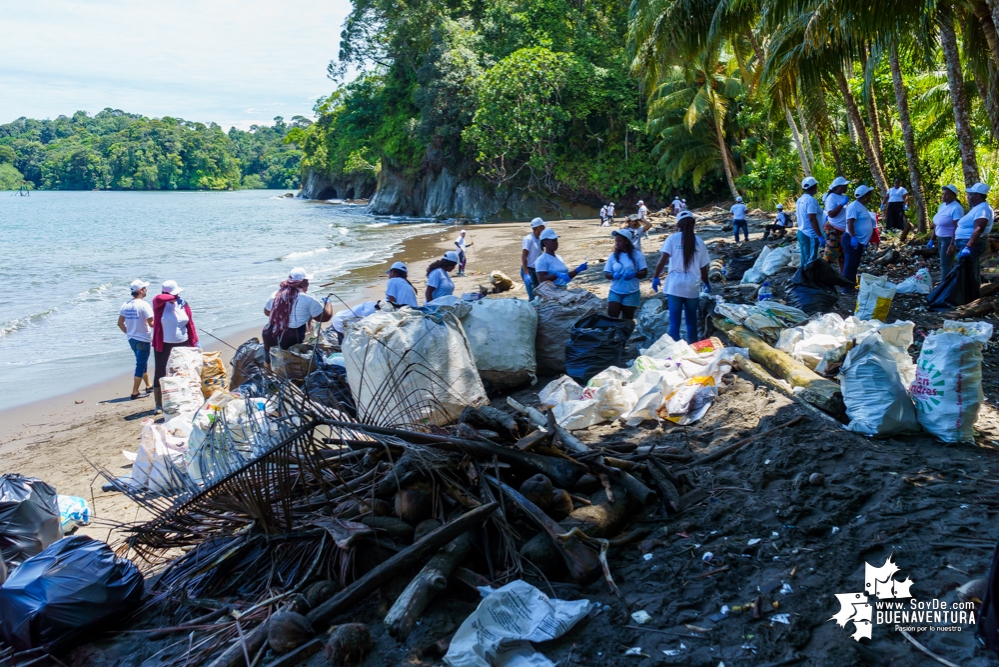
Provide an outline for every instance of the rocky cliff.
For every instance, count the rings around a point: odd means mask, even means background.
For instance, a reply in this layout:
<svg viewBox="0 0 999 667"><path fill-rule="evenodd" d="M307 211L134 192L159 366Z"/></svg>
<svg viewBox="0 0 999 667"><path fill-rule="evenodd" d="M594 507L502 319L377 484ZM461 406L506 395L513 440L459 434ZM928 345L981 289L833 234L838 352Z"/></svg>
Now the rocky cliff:
<svg viewBox="0 0 999 667"><path fill-rule="evenodd" d="M309 169L302 183L302 188L298 196L302 198L323 200L334 199L368 199L374 194L377 184L373 175L364 174L356 175L346 178L333 179L319 172Z"/></svg>

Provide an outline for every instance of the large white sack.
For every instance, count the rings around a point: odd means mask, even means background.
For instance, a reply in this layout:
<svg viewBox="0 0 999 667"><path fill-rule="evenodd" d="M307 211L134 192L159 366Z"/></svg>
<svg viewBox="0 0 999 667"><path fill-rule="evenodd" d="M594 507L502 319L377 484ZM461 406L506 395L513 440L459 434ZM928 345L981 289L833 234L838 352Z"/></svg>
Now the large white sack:
<svg viewBox="0 0 999 667"><path fill-rule="evenodd" d="M532 383L536 380L535 338L537 333L538 315L536 308L526 300L511 298L487 299L471 303L470 312L461 319L480 376L498 389L510 388Z"/></svg>
<svg viewBox="0 0 999 667"><path fill-rule="evenodd" d="M745 272L741 280L742 284L759 283L766 279L767 275L762 269L764 263L772 251L768 246L764 246L754 263L752 267Z"/></svg>
<svg viewBox="0 0 999 667"><path fill-rule="evenodd" d="M176 347L171 350L166 367L166 375L173 376L180 375L184 375L198 378L200 380L203 368L203 352L201 348L183 346L185 347Z"/></svg>
<svg viewBox="0 0 999 667"><path fill-rule="evenodd" d="M167 376L160 379L160 385L163 413L168 420L182 413L192 413L200 409L205 399L202 394L200 376L196 377L186 375L179 375Z"/></svg>
<svg viewBox="0 0 999 667"><path fill-rule="evenodd" d="M916 377L909 390L915 403L919 423L924 429L945 442L973 441L973 429L983 397L981 364L983 344L991 338L993 326L985 322L971 323L945 321L942 327L926 337L917 364Z"/></svg>
<svg viewBox="0 0 999 667"><path fill-rule="evenodd" d="M875 319L884 322L887 318L896 289L894 284L889 282L886 277L863 273L860 277L860 286L855 309L855 316L862 320L870 320Z"/></svg>
<svg viewBox="0 0 999 667"><path fill-rule="evenodd" d="M184 491L186 474L184 456L188 449L187 436L178 435L174 429L168 430L165 425L156 424L152 419L145 419L142 423L142 430L138 453L122 452L126 457L134 462L132 467L131 480L135 484L165 495L172 495Z"/></svg>
<svg viewBox="0 0 999 667"><path fill-rule="evenodd" d="M896 294L922 294L927 295L932 291L933 283L932 278L927 268L921 268L917 270L916 274L907 278L898 285L896 289Z"/></svg>
<svg viewBox="0 0 999 667"><path fill-rule="evenodd" d="M879 334L875 333L865 338L846 355L839 378L847 415L851 420L846 429L856 432L876 436L886 436L919 431L914 405L899 377L896 361L890 346L885 343Z"/></svg>
<svg viewBox="0 0 999 667"><path fill-rule="evenodd" d="M786 246L780 247L768 254L760 266L761 271L769 276L773 275L789 264L791 262L792 256L790 249Z"/></svg>
<svg viewBox="0 0 999 667"><path fill-rule="evenodd" d="M486 393L478 373L470 346L458 317L446 308L431 314L410 308L391 312L379 312L359 321L349 328L342 345L348 382L357 406L358 418L364 422L385 426L444 425L455 421L466 406L476 407L488 404Z"/></svg>

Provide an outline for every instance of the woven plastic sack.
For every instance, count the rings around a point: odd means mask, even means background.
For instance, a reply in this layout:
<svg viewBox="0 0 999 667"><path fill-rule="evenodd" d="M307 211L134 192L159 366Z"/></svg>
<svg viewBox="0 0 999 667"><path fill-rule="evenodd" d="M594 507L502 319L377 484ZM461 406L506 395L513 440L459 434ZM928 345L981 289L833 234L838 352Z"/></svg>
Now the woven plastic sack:
<svg viewBox="0 0 999 667"><path fill-rule="evenodd" d="M164 425L154 423L153 419L145 419L142 423L143 428L137 453L123 452L133 463L131 478L134 484L164 495L171 495L184 490L184 480L186 476L184 458L188 448L188 438L191 432L179 437Z"/></svg>
<svg viewBox="0 0 999 667"><path fill-rule="evenodd" d="M536 380L536 369L535 342L538 324L538 312L527 300L509 298L483 299L473 303L467 315L460 318L480 376L494 389L509 389L532 383Z"/></svg>
<svg viewBox="0 0 999 667"><path fill-rule="evenodd" d="M538 394L539 401L542 406L549 408L553 408L561 403L580 400L584 389L570 377L563 375L545 386Z"/></svg>
<svg viewBox="0 0 999 667"><path fill-rule="evenodd" d="M166 367L166 375L171 376L183 375L196 378L200 381L203 365L203 352L201 348L184 346L182 347L176 347L171 350Z"/></svg>
<svg viewBox="0 0 999 667"><path fill-rule="evenodd" d="M586 317L606 310L605 302L587 290L559 288L546 280L534 290L535 298L531 303L537 308L538 318L537 332L535 341L537 372L538 376L549 376L565 373L565 350L571 336L570 330L576 322Z"/></svg>
<svg viewBox="0 0 999 667"><path fill-rule="evenodd" d="M207 352L203 354L203 365L201 373L201 378L202 384L201 388L204 398L209 398L216 391L222 390L223 391L227 388L228 382L227 372L224 364L221 359L221 353L217 351L213 352Z"/></svg>
<svg viewBox="0 0 999 667"><path fill-rule="evenodd" d="M42 480L13 473L0 476L0 553L2 560L10 565L17 564L39 553L49 545L63 537L56 490Z"/></svg>
<svg viewBox="0 0 999 667"><path fill-rule="evenodd" d="M893 298L896 292L895 286L884 277L880 277L865 273L860 276L860 288L857 299L855 311L855 316L862 320L876 319L883 322L887 319Z"/></svg>
<svg viewBox="0 0 999 667"><path fill-rule="evenodd" d="M184 375L167 376L160 379L163 414L169 419L183 413L192 413L198 410L204 402L204 397L201 390L201 383L200 378Z"/></svg>

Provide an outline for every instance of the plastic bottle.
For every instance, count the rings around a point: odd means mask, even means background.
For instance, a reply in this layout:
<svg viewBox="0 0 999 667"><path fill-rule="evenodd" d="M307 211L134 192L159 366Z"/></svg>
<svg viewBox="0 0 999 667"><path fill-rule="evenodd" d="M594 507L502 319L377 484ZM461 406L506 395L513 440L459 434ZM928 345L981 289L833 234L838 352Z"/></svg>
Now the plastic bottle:
<svg viewBox="0 0 999 667"><path fill-rule="evenodd" d="M768 301L772 300L773 296L769 281L764 281L758 293L758 301Z"/></svg>

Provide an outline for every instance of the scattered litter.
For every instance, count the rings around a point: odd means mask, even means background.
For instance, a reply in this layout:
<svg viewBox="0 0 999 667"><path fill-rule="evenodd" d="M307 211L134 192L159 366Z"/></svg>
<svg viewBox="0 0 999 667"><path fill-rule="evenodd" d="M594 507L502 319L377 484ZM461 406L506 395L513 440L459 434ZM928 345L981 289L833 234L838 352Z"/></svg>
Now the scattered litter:
<svg viewBox="0 0 999 667"><path fill-rule="evenodd" d="M651 553L645 553L647 554L643 554L643 558L645 561L649 561L653 559L653 554Z"/></svg>
<svg viewBox="0 0 999 667"><path fill-rule="evenodd" d="M41 480L12 473L0 475L0 555L7 565L17 565L40 552L63 537L57 494L53 487Z"/></svg>
<svg viewBox="0 0 999 667"><path fill-rule="evenodd" d="M643 625L651 621L652 619L651 615L647 612L643 610L635 611L631 615L632 620L638 624Z"/></svg>
<svg viewBox="0 0 999 667"><path fill-rule="evenodd" d="M771 626L775 623L790 625L790 613L781 613L779 614L775 614L771 616Z"/></svg>
<svg viewBox="0 0 999 667"><path fill-rule="evenodd" d="M74 528L80 526L87 526L90 522L90 510L86 502L83 498L74 496L58 495L58 504L62 529L64 534L68 533Z"/></svg>
<svg viewBox="0 0 999 667"><path fill-rule="evenodd" d="M709 562L714 558L714 554L712 552L708 551L709 552L705 552L702 556L702 562Z"/></svg>
<svg viewBox="0 0 999 667"><path fill-rule="evenodd" d="M747 545L751 547L757 545L762 542L762 538L753 538L748 540Z"/></svg>
<svg viewBox="0 0 999 667"><path fill-rule="evenodd" d="M779 592L783 595L787 595L793 593L793 589L790 584L784 582Z"/></svg>
<svg viewBox="0 0 999 667"><path fill-rule="evenodd" d="M650 657L643 653L641 647L632 647L625 650L624 655L629 656L633 656Z"/></svg>

